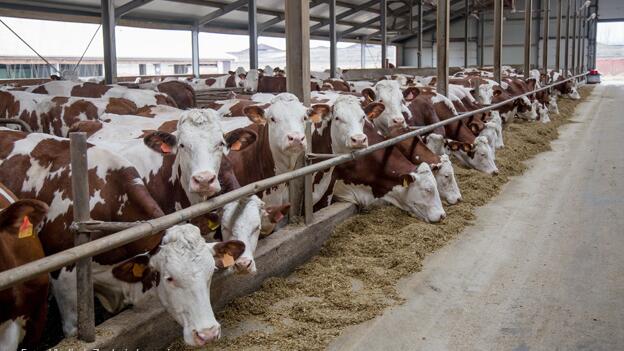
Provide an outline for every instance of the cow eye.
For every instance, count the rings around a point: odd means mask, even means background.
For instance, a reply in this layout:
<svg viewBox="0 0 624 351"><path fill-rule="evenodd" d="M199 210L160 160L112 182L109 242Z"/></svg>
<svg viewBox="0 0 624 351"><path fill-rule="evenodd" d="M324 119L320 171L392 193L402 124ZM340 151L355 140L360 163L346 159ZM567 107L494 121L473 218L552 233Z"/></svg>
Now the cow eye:
<svg viewBox="0 0 624 351"><path fill-rule="evenodd" d="M179 143L179 147L181 148L184 148L185 146L185 145L181 143L180 145Z"/></svg>
<svg viewBox="0 0 624 351"><path fill-rule="evenodd" d="M271 117L270 120L272 122L276 122L275 118L273 117Z"/></svg>
<svg viewBox="0 0 624 351"><path fill-rule="evenodd" d="M335 121L341 121L339 117L335 117Z"/></svg>
<svg viewBox="0 0 624 351"><path fill-rule="evenodd" d="M167 278L166 276L166 281L172 283L173 283L174 279L173 277L169 276Z"/></svg>

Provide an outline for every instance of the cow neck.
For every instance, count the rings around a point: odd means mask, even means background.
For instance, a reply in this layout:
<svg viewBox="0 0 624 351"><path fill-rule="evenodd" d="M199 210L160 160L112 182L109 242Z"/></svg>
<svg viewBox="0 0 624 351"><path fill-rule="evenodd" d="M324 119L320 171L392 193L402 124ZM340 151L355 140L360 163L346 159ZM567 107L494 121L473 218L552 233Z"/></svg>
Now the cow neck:
<svg viewBox="0 0 624 351"><path fill-rule="evenodd" d="M176 155L164 156L163 165L165 170L171 170L171 176L169 177L173 191L174 202L180 205L175 207L184 207L204 201L204 197L195 193L191 192L189 187L190 181L189 175L182 172L182 170L179 159ZM166 201L171 202L168 198ZM180 208L176 208L178 211Z"/></svg>
<svg viewBox="0 0 624 351"><path fill-rule="evenodd" d="M270 145L269 133L269 129L267 125L254 125L258 136L257 141L257 153L254 158L257 165L256 169L260 170L261 177L259 179L267 178L278 174L277 169L275 156L278 152L274 153Z"/></svg>

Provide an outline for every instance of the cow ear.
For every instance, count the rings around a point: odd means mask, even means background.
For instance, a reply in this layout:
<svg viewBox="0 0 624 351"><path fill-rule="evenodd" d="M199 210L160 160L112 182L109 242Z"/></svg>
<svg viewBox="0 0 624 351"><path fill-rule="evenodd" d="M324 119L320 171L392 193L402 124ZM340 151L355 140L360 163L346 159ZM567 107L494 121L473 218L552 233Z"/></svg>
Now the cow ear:
<svg viewBox="0 0 624 351"><path fill-rule="evenodd" d="M373 89L371 88L366 88L362 90L361 94L364 96L366 105L367 104L370 103L376 100L376 95Z"/></svg>
<svg viewBox="0 0 624 351"><path fill-rule="evenodd" d="M502 91L499 89L494 89L493 92L493 96L496 97L502 94Z"/></svg>
<svg viewBox="0 0 624 351"><path fill-rule="evenodd" d="M228 241L215 243L212 247L216 266L221 269L229 267L233 265L235 260L241 256L245 249L245 245L242 241L234 240Z"/></svg>
<svg viewBox="0 0 624 351"><path fill-rule="evenodd" d="M235 75L235 72L233 71L228 71L228 74L231 75Z"/></svg>
<svg viewBox="0 0 624 351"><path fill-rule="evenodd" d="M265 70L264 72L264 69L259 69L261 68L257 69L258 73L260 74L264 74Z"/></svg>
<svg viewBox="0 0 624 351"><path fill-rule="evenodd" d="M174 149L177 145L177 141L176 136L170 133L158 131L155 131L147 133L144 138L144 142L146 146L155 151L162 154L170 154L174 153Z"/></svg>
<svg viewBox="0 0 624 351"><path fill-rule="evenodd" d="M456 142L452 141L447 141L449 142L445 142L446 146L452 151L459 151L460 149L460 144Z"/></svg>
<svg viewBox="0 0 624 351"><path fill-rule="evenodd" d="M403 96L406 101L410 101L417 97L420 93L420 89L416 87L407 87L403 92Z"/></svg>
<svg viewBox="0 0 624 351"><path fill-rule="evenodd" d="M474 144L465 143L461 143L461 147L462 151L469 153L469 152L473 151L474 147Z"/></svg>
<svg viewBox="0 0 624 351"><path fill-rule="evenodd" d="M401 181L401 185L405 188L409 187L415 180L415 178L413 174L411 173L407 173L409 174L404 174L400 176Z"/></svg>
<svg viewBox="0 0 624 351"><path fill-rule="evenodd" d="M330 106L326 104L315 104L308 109L306 114L309 119L314 123L319 123L324 120L326 120L330 117L331 110Z"/></svg>
<svg viewBox="0 0 624 351"><path fill-rule="evenodd" d="M0 232L8 231L8 232L21 238L29 237L34 234L34 228L39 225L47 213L48 211L48 206L44 203L37 200L26 199L16 201L0 212Z"/></svg>
<svg viewBox="0 0 624 351"><path fill-rule="evenodd" d="M241 129L237 129L226 134L224 138L227 145L230 150L235 151L240 151L246 148L252 144L257 140L257 134L251 130Z"/></svg>
<svg viewBox="0 0 624 351"><path fill-rule="evenodd" d="M271 223L278 223L287 215L289 210L291 206L289 202L285 204L276 206L269 206L266 210L269 219Z"/></svg>
<svg viewBox="0 0 624 351"><path fill-rule="evenodd" d="M437 83L437 77L433 77L429 83L429 86L435 86Z"/></svg>
<svg viewBox="0 0 624 351"><path fill-rule="evenodd" d="M366 115L369 120L373 120L381 115L385 109L385 105L382 103L378 102L374 102L367 105L364 109Z"/></svg>
<svg viewBox="0 0 624 351"><path fill-rule="evenodd" d="M135 283L142 282L142 291L145 292L153 287L158 285L160 280L160 273L149 266L150 255L146 254L136 256L114 267L112 271L113 276L117 279L129 283Z"/></svg>
<svg viewBox="0 0 624 351"><path fill-rule="evenodd" d="M253 122L256 124L265 125L267 121L265 117L265 113L264 109L259 106L251 105L253 106L246 106L243 110L244 114Z"/></svg>

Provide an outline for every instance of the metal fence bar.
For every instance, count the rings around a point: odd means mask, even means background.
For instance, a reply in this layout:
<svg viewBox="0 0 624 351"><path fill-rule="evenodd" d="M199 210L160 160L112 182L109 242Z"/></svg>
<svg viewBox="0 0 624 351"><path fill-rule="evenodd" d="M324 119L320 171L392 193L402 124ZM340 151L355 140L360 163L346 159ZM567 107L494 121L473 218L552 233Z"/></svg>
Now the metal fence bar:
<svg viewBox="0 0 624 351"><path fill-rule="evenodd" d="M74 222L81 223L89 221L90 217L88 173L87 146L87 142L86 133L80 132L78 133L70 133L70 151L72 176L71 178ZM94 300L91 264L92 258L88 256L79 259L76 264L77 298L77 335L79 339L88 342L95 342ZM76 229L75 233L74 244L77 247L89 242L91 239L90 231L79 225Z"/></svg>
<svg viewBox="0 0 624 351"><path fill-rule="evenodd" d="M583 73L500 102L435 123L350 153L345 154L244 186L240 188L165 216L140 223L116 233L46 257L0 273L0 291L24 281L28 280L37 275L50 272L77 261L82 258L93 256L119 247L134 241L160 232L172 226L209 212L231 202L285 182L348 162L360 157L396 144L402 141L433 131L438 128L474 115L495 109L515 100L555 86L587 74ZM84 223L86 229L94 229L88 223ZM105 228L103 223L99 228Z"/></svg>
<svg viewBox="0 0 624 351"><path fill-rule="evenodd" d="M312 224L313 219L313 188L314 174L307 174L304 179L304 221L306 225ZM312 149L312 123L307 120L305 128L305 134L307 145L308 154ZM304 158L305 166L309 166L311 164L310 160L307 156Z"/></svg>

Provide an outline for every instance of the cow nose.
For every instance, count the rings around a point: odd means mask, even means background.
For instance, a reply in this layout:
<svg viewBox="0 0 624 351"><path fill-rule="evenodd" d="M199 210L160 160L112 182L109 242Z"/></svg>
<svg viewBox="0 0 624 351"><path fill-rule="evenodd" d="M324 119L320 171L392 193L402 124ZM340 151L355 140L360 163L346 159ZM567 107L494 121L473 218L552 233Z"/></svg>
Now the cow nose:
<svg viewBox="0 0 624 351"><path fill-rule="evenodd" d="M192 176L193 181L199 185L202 186L207 186L211 184L216 179L216 175L214 173L206 171L207 172L201 172L196 174Z"/></svg>
<svg viewBox="0 0 624 351"><path fill-rule="evenodd" d="M200 331L194 330L193 335L194 340L197 345L195 346L202 346L208 343L216 340L220 338L221 331L218 325L210 328L204 329Z"/></svg>
<svg viewBox="0 0 624 351"><path fill-rule="evenodd" d="M403 124L405 121L404 117L400 116L396 116L398 117L394 117L392 120L394 124Z"/></svg>
<svg viewBox="0 0 624 351"><path fill-rule="evenodd" d="M249 258L243 257L241 257L236 261L235 266L236 270L238 273L251 274L255 273L255 266L253 260Z"/></svg>
<svg viewBox="0 0 624 351"><path fill-rule="evenodd" d="M357 135L351 136L351 146L354 148L360 148L367 147L368 145L367 140L367 136L363 134L359 134Z"/></svg>
<svg viewBox="0 0 624 351"><path fill-rule="evenodd" d="M303 145L303 144L305 140L305 135L298 133L291 133L287 135L288 142L291 144L296 144Z"/></svg>
<svg viewBox="0 0 624 351"><path fill-rule="evenodd" d="M499 170L497 169L496 169L492 171L492 175L497 176L499 174Z"/></svg>

